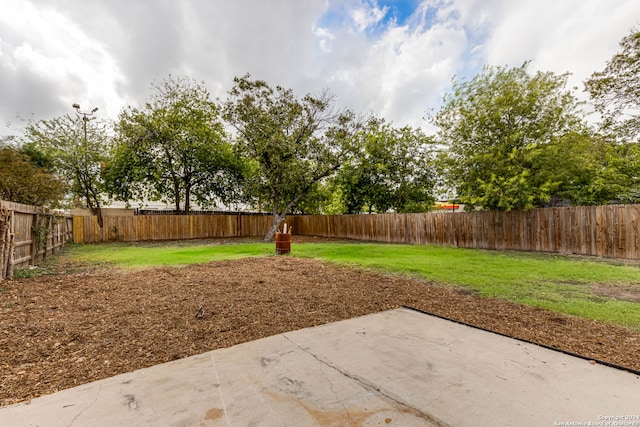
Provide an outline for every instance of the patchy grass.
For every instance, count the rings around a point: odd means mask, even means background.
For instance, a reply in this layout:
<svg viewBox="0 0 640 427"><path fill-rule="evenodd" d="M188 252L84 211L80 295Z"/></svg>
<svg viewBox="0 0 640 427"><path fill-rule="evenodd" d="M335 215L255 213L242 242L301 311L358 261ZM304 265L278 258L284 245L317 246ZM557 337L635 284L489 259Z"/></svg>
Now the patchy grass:
<svg viewBox="0 0 640 427"><path fill-rule="evenodd" d="M591 289L594 285L607 288L624 288L630 293L640 297L640 270L638 266L614 264L592 259L570 257L558 255L477 250L430 246L363 244L329 244L321 243L310 246L297 245L295 249L297 256L318 258L333 262L434 280L444 284L466 287L481 296L504 299L531 306L544 308L585 318L613 323L640 329L640 303L604 297L593 293Z"/></svg>
<svg viewBox="0 0 640 427"><path fill-rule="evenodd" d="M148 245L138 244L109 243L90 245L70 245L65 254L74 262L83 265L108 265L116 268L133 269L198 264L212 261L227 260L253 256L267 256L273 253L273 245L262 243L225 244L207 245L197 245L174 244L166 241L163 245L152 243Z"/></svg>
<svg viewBox="0 0 640 427"><path fill-rule="evenodd" d="M61 259L59 255L50 256L36 266L30 267L24 269L14 270L14 278L28 278L40 276L51 275L55 275L59 274L60 270L60 263Z"/></svg>

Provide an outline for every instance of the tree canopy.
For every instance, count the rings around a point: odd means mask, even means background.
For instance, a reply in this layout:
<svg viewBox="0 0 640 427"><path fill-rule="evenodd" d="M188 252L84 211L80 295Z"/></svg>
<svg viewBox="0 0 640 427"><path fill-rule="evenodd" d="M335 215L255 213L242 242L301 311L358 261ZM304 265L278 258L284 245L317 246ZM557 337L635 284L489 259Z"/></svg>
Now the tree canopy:
<svg viewBox="0 0 640 427"><path fill-rule="evenodd" d="M236 130L236 153L244 158L248 165L246 193L259 205L267 205L273 216L273 223L264 241L271 240L285 216L325 178L333 174L340 166L348 151L348 143L357 123L353 114L349 112L338 113L334 110L332 97L326 92L318 96L306 95L299 99L291 89L286 89L280 86L272 87L262 80L251 80L249 75L234 79L234 85L224 106L224 118Z"/></svg>
<svg viewBox="0 0 640 427"><path fill-rule="evenodd" d="M574 205L596 205L612 203L636 203L640 195L640 177L637 172L640 166L640 152L637 144L619 144L603 135L592 132L573 132L566 135L546 153L546 168L553 171L557 185L553 198L560 201L567 201Z"/></svg>
<svg viewBox="0 0 640 427"><path fill-rule="evenodd" d="M101 173L101 167L107 159L110 149L110 141L107 135L107 123L100 121L91 121L84 117L72 117L68 114L49 120L43 120L36 122L32 122L25 128L24 139L26 145L43 154L41 161L50 161L54 172L63 177L69 185L72 197L92 210L97 217L101 228L102 222L101 208L105 202L104 183Z"/></svg>
<svg viewBox="0 0 640 427"><path fill-rule="evenodd" d="M65 183L51 173L43 163L43 156L36 156L36 150L32 148L22 149L5 145L0 145L0 199L21 203L39 206L57 207L61 205L66 189Z"/></svg>
<svg viewBox="0 0 640 427"><path fill-rule="evenodd" d="M129 107L122 112L117 127L117 146L113 157L107 166L106 173L109 191L121 200L142 199L172 201L177 213L189 213L191 199L193 195L201 206L215 205L217 201L228 202L233 194L233 178L238 176L240 166L234 156L222 123L218 106L211 98L203 84L190 79L169 77L161 83L153 85L154 92L143 109Z"/></svg>
<svg viewBox="0 0 640 427"><path fill-rule="evenodd" d="M124 108L111 133L108 123L68 115L28 124L21 149L1 150L0 161L20 166L34 181L55 172L67 182L72 197L95 211L101 226L100 207L112 197L124 201L161 201L174 204L177 213L190 213L192 201L205 208L242 202L273 214L273 223L264 239L269 241L289 212L373 213L378 212L419 212L431 209L437 191L451 195L471 209L514 210L559 203L584 204L627 203L640 201L640 82L640 32L635 30L621 40L621 51L613 56L603 71L596 72L584 83L604 121L597 131L586 123L575 95L566 88L568 74L528 70L528 62L519 67L486 66L474 78L453 81L451 92L445 96L441 108L432 119L438 134L428 137L421 128L395 127L381 118L363 118L350 111L338 111L329 92L299 97L292 90L246 76L236 77L225 101L212 100L203 82L170 76L161 82L152 84L152 93L142 108ZM1 171L1 197L16 198L16 188L29 188L13 168Z"/></svg>
<svg viewBox="0 0 640 427"><path fill-rule="evenodd" d="M332 183L343 204L342 212L350 213L373 212L384 212L391 210L398 212L425 212L433 206L434 200L433 191L436 179L432 160L433 148L433 141L420 130L408 127L396 128L380 119L371 119L361 131L354 136L352 144L355 154L342 167Z"/></svg>
<svg viewBox="0 0 640 427"><path fill-rule="evenodd" d="M614 55L607 63L604 70L596 72L585 82L586 89L594 100L595 108L603 117L603 129L613 135L616 139L626 142L639 142L640 130L640 31L635 30L622 39L620 43L622 50Z"/></svg>
<svg viewBox="0 0 640 427"><path fill-rule="evenodd" d="M468 81L454 81L452 93L446 96L442 108L434 118L435 125L439 127L439 141L446 147L441 157L443 173L449 184L454 188L460 200L468 206L499 210L526 209L541 205L548 201L559 186L556 172L549 161L552 150L569 132L582 132L584 126L577 108L577 100L565 87L567 76L546 72L528 73L526 63L520 67L511 68L486 66L483 71Z"/></svg>

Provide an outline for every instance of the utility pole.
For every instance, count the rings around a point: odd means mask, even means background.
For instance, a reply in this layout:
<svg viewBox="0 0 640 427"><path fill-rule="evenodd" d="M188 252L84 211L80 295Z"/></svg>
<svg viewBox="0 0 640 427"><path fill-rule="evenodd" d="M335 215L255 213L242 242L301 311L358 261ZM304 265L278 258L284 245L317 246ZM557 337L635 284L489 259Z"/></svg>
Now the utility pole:
<svg viewBox="0 0 640 427"><path fill-rule="evenodd" d="M96 215L100 230L102 230L103 225L103 221L99 197L95 192L91 190L92 185L88 183L91 181L90 174L91 167L89 163L88 147L87 124L89 121L94 119L97 117L92 117L98 110L97 106L89 112L82 111L78 102L71 105L76 111L77 116L82 118L83 124L83 129L84 137L82 154L83 170L81 173L82 185L85 189L85 194L87 205ZM102 236L99 237L102 241Z"/></svg>
<svg viewBox="0 0 640 427"><path fill-rule="evenodd" d="M96 107L91 110L91 112L85 112L81 111L79 103L75 103L71 106L76 110L78 117L82 116L83 124L84 138L84 142L85 154L87 149L87 123L91 120L96 118L92 117L94 113L98 111L98 108Z"/></svg>

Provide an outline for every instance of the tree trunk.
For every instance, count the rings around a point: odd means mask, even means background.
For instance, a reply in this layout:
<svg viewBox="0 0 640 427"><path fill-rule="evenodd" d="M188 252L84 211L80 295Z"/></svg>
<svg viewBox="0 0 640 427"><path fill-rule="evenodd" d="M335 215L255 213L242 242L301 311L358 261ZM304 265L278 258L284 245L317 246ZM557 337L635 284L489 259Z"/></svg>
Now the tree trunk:
<svg viewBox="0 0 640 427"><path fill-rule="evenodd" d="M190 191L191 185L189 184L185 184L185 196L184 213L185 215L189 215L190 211Z"/></svg>
<svg viewBox="0 0 640 427"><path fill-rule="evenodd" d="M263 241L267 243L271 242L276 233L279 228L280 224L285 220L286 216L286 214L282 214L282 215L275 214L273 218L273 222L270 228Z"/></svg>
<svg viewBox="0 0 640 427"><path fill-rule="evenodd" d="M180 215L181 214L180 201L179 193L176 191L174 191L175 197L174 202L175 200L175 209L176 215Z"/></svg>
<svg viewBox="0 0 640 427"><path fill-rule="evenodd" d="M307 189L297 196L285 207L280 214L278 210L279 195L276 193L274 193L273 223L263 241L266 243L270 242L273 238L280 225L286 218L286 216L291 210L303 197L307 195L309 186Z"/></svg>
<svg viewBox="0 0 640 427"><path fill-rule="evenodd" d="M95 214L96 214L97 220L99 227L99 228L103 228L103 221L102 208L98 205L93 209Z"/></svg>
<svg viewBox="0 0 640 427"><path fill-rule="evenodd" d="M87 207L91 210L94 215L96 215L99 227L101 230L103 227L103 220L99 197L95 190L92 186L89 180L80 181L83 188L84 196Z"/></svg>
<svg viewBox="0 0 640 427"><path fill-rule="evenodd" d="M179 183L175 178L171 179L173 180L174 194L175 207L176 215L180 215L181 214L180 203L180 196Z"/></svg>
<svg viewBox="0 0 640 427"><path fill-rule="evenodd" d="M88 206L91 210L94 215L96 215L97 221L100 229L104 228L103 227L103 219L101 206L98 197L93 190L87 187L85 194L86 202Z"/></svg>

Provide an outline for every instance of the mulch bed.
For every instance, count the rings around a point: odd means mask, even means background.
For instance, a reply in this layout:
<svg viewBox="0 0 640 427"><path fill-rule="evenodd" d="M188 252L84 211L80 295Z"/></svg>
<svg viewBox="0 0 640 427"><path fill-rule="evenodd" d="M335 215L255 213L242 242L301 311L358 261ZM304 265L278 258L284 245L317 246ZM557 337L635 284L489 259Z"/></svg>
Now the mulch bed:
<svg viewBox="0 0 640 427"><path fill-rule="evenodd" d="M425 281L337 266L314 260L285 257L264 257L211 263L179 268L162 268L130 272L107 270L88 273L39 277L6 281L0 284L0 403L7 405L110 376L284 332L382 311L407 305L509 335L640 371L640 331L589 321L495 299L480 298L467 291L444 287Z"/></svg>

